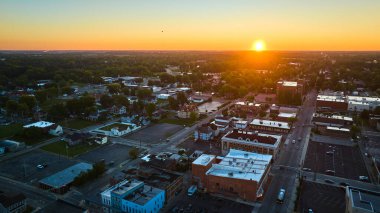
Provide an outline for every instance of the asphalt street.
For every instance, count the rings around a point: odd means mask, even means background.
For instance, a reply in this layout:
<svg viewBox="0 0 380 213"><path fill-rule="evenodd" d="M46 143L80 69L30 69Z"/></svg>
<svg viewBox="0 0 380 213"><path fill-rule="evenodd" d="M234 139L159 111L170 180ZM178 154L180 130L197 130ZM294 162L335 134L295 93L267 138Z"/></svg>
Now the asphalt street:
<svg viewBox="0 0 380 213"><path fill-rule="evenodd" d="M311 129L310 124L315 107L316 97L316 91L312 91L307 96L300 110L297 118L298 118L294 125L296 127L289 134L287 140L289 141L296 140L296 143L285 143L281 149L279 158L274 163L274 167L278 166L284 168L288 167L293 168L300 168L302 163L302 156L304 156L305 144L307 145ZM272 173L273 177L272 181L266 193L259 212L267 213L268 212L292 212L291 200L290 198L295 188L296 179L299 174L299 169L285 169L280 172ZM281 188L286 190L285 200L283 204L277 204L276 201L277 196Z"/></svg>

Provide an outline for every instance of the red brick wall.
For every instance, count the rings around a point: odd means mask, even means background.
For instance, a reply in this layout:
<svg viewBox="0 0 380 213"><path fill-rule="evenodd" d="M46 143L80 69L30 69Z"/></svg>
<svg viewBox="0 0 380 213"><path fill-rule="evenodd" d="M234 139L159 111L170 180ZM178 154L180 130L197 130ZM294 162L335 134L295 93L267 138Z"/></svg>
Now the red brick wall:
<svg viewBox="0 0 380 213"><path fill-rule="evenodd" d="M329 101L317 100L317 102L316 106L319 107L328 107L336 111L347 111L348 105L348 103L344 102L337 102Z"/></svg>
<svg viewBox="0 0 380 213"><path fill-rule="evenodd" d="M242 199L250 201L255 201L256 199L256 192L258 187L256 181L238 179L223 177L208 175L207 178L206 187L208 192L222 194L228 196L237 196L241 198Z"/></svg>

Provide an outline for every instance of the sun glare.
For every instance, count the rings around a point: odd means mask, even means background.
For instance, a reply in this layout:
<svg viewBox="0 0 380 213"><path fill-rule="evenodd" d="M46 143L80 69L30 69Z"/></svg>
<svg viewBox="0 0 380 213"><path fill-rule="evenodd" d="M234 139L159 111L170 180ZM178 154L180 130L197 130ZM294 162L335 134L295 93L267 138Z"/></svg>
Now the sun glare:
<svg viewBox="0 0 380 213"><path fill-rule="evenodd" d="M252 51L253 50L258 52L263 51L266 49L265 44L266 43L262 40L258 40L256 41L255 41L252 47Z"/></svg>

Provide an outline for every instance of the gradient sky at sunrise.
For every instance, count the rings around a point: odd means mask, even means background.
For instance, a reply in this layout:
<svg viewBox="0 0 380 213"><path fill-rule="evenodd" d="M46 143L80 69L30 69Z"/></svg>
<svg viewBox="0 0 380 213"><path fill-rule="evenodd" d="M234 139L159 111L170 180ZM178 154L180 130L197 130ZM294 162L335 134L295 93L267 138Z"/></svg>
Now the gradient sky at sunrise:
<svg viewBox="0 0 380 213"><path fill-rule="evenodd" d="M0 49L5 50L17 49L22 50L135 50L245 50L250 49L254 41L260 39L265 41L268 49L273 50L380 50L380 0L242 0L62 0L0 0Z"/></svg>

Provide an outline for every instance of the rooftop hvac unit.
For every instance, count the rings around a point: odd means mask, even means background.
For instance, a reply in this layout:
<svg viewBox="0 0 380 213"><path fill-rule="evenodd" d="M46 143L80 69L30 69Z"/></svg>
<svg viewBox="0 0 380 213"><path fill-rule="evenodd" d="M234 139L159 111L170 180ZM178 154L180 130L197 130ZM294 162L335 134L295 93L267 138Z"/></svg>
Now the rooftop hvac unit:
<svg viewBox="0 0 380 213"><path fill-rule="evenodd" d="M228 174L229 176L233 176L233 172L229 172Z"/></svg>

